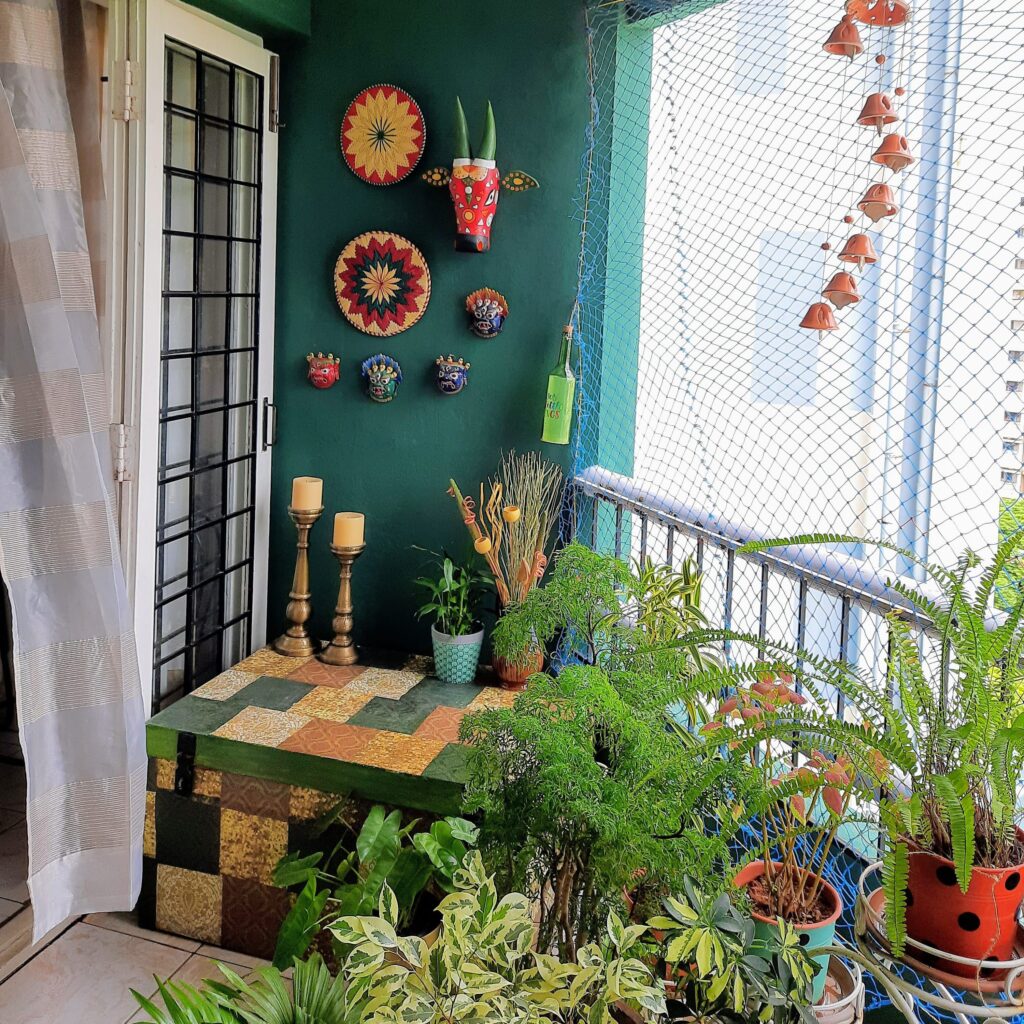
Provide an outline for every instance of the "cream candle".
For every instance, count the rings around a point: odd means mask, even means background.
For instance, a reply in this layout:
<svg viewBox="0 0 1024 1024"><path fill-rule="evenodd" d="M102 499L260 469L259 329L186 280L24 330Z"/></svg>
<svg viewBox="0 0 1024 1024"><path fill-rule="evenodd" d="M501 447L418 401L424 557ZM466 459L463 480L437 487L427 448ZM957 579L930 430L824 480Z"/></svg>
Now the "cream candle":
<svg viewBox="0 0 1024 1024"><path fill-rule="evenodd" d="M356 547L364 544L364 528L365 518L364 514L356 512L340 512L335 515L334 522L333 543L334 547Z"/></svg>
<svg viewBox="0 0 1024 1024"><path fill-rule="evenodd" d="M292 487L291 508L299 511L317 510L323 508L323 479L314 477L304 476L293 479Z"/></svg>

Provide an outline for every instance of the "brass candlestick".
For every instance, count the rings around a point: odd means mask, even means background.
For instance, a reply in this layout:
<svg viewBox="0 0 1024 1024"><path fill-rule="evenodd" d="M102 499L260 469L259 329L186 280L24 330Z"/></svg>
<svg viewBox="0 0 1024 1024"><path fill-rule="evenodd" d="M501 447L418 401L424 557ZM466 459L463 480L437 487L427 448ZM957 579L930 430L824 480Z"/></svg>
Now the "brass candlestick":
<svg viewBox="0 0 1024 1024"><path fill-rule="evenodd" d="M309 634L306 625L312 614L308 554L310 530L323 513L323 508L304 510L289 507L288 512L297 529L297 552L292 587L285 613L289 628L273 642L273 649L279 654L290 657L308 657L317 652L318 645Z"/></svg>
<svg viewBox="0 0 1024 1024"><path fill-rule="evenodd" d="M316 657L324 663L335 666L344 666L356 664L359 660L358 651L351 637L353 622L353 611L351 581L353 564L365 548L365 544L354 546L336 546L332 544L331 550L338 560L340 568L340 578L338 599L332 624L334 636L329 645Z"/></svg>

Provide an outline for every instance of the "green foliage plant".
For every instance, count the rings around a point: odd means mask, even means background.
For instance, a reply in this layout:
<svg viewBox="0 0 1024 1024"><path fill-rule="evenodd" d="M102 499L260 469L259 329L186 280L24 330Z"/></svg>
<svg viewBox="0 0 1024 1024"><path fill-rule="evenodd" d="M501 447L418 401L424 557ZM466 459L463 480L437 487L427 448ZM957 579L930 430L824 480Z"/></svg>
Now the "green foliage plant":
<svg viewBox="0 0 1024 1024"><path fill-rule="evenodd" d="M427 599L416 611L417 619L430 618L439 632L452 636L463 636L474 632L479 628L478 615L486 581L483 575L468 565L458 564L446 555L437 556L439 573L437 577L420 577L414 582L428 593Z"/></svg>
<svg viewBox="0 0 1024 1024"><path fill-rule="evenodd" d="M440 903L441 925L435 942L429 947L422 939L399 936L395 928L396 903L387 888L381 893L379 917L350 917L337 922L333 929L337 942L360 953L361 970L374 971L387 957L397 961L402 975L387 1001L375 1009L374 1024L544 1024L612 1024L611 1007L622 1000L647 1017L664 1014L664 995L645 963L629 955L646 928L625 925L615 916L609 918L602 940L583 947L572 963L532 952L534 928L528 897L514 891L499 898L494 879L487 876L480 855L474 852L458 874L455 891Z"/></svg>
<svg viewBox="0 0 1024 1024"><path fill-rule="evenodd" d="M373 1016L377 1006L386 1001L395 985L399 983L398 972L385 968L374 973L363 971L357 955L336 978L332 976L319 955L314 955L307 960L295 962L290 987L277 967L264 967L245 980L223 964L217 964L223 979L206 981L200 990L187 984L157 979L158 994L162 1007L132 989L133 996L147 1016L145 1024L360 1024Z"/></svg>
<svg viewBox="0 0 1024 1024"><path fill-rule="evenodd" d="M960 888L966 893L974 867L1003 868L1024 864L1024 851L1016 829L1021 818L1019 782L1024 772L1024 593L1016 593L1007 613L999 621L989 615L997 587L1023 570L1024 532L1004 537L985 566L974 552L966 551L952 568L932 564L903 549L881 544L874 545L902 557L925 577L925 586L899 578L887 580L887 586L906 603L907 611L887 615L890 638L887 681L893 700L876 695L865 679L855 696L883 715L886 735L899 750L893 757L904 773L882 805L882 815L889 835L883 863L888 938L898 956L905 946L906 895L911 847L918 846L952 860ZM759 543L750 550L793 544L871 544L875 542L836 534L816 534Z"/></svg>
<svg viewBox="0 0 1024 1024"><path fill-rule="evenodd" d="M659 939L662 956L668 968L667 976L674 979L675 998L684 1005L684 1013L672 1013L672 1019L704 1024L745 1024L748 1020L768 1021L776 1019L781 1012L794 1012L811 1023L816 1019L808 1011L811 981L818 966L800 944L796 930L783 920L770 938L755 941L755 926L750 914L736 905L738 894L699 886L693 879L685 878L681 894L664 899L663 913L648 921L648 926Z"/></svg>
<svg viewBox="0 0 1024 1024"><path fill-rule="evenodd" d="M325 856L322 850L304 855L297 851L283 857L276 867L272 878L277 886L303 886L279 931L274 960L275 966L284 967L305 954L318 933L337 917L370 914L377 908L380 894L386 883L398 899L398 924L405 929L415 920L429 892L444 894L453 890L455 875L477 837L477 827L463 818L451 817L433 822L428 830L417 831L418 820L402 827L401 812L376 805L371 809L354 841L354 848L347 850L351 838L343 836Z"/></svg>
<svg viewBox="0 0 1024 1024"><path fill-rule="evenodd" d="M481 711L463 720L462 735L470 747L464 808L481 814L480 848L503 889L531 893L539 907L539 950L556 951L568 961L600 932L610 911L622 911L624 890L635 890L647 900L675 889L688 867L694 873L723 870L728 851L715 834L705 834L705 821L740 783L732 775L748 771L744 762L725 760L705 744L703 759L694 757L697 741L682 742L666 728L665 708L679 681L639 672L609 671L600 666L575 665L566 668L556 677L538 673L512 707ZM680 828L680 808L684 793L688 801L687 818Z"/></svg>

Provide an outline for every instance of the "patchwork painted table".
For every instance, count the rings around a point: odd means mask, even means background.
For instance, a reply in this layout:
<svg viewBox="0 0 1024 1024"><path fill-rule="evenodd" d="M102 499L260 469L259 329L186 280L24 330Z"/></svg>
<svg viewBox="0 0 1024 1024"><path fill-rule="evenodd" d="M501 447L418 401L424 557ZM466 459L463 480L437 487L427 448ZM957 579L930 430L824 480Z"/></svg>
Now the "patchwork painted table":
<svg viewBox="0 0 1024 1024"><path fill-rule="evenodd" d="M264 648L152 718L147 727L149 772L144 839L143 891L139 906L141 924L256 956L269 957L292 895L272 885L272 868L287 851L309 852L311 824L345 796L368 807L377 802L430 816L458 812L467 754L457 737L462 717L478 709L511 704L516 694L491 685L451 685L432 678L430 658L372 654L367 665L331 668L313 659L286 658Z"/></svg>

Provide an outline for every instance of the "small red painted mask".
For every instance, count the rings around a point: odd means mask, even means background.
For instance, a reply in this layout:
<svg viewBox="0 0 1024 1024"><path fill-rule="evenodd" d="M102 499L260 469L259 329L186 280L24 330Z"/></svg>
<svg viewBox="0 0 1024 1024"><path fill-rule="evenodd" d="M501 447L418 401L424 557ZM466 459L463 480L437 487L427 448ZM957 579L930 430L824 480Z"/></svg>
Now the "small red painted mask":
<svg viewBox="0 0 1024 1024"><path fill-rule="evenodd" d="M311 384L318 389L329 389L339 378L340 368L340 358L334 357L332 353L325 357L321 352L314 355L310 352L307 356L308 369L307 376Z"/></svg>

